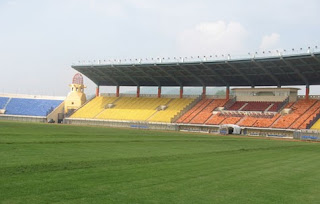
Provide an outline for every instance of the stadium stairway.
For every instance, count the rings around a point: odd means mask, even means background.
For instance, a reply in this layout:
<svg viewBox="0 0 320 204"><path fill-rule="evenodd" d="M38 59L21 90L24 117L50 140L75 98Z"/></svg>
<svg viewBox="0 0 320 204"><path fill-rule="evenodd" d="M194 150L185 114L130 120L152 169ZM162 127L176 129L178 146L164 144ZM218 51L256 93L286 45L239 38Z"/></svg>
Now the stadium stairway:
<svg viewBox="0 0 320 204"><path fill-rule="evenodd" d="M191 109L185 114L180 118L177 121L177 123L188 123L198 114L210 103L214 100L212 99L203 99L198 103Z"/></svg>
<svg viewBox="0 0 320 204"><path fill-rule="evenodd" d="M212 111L213 111L218 107L222 107L226 104L228 100L224 99L214 99L207 105L201 110L203 111L198 112L194 117L189 123L194 124L205 124L208 119L213 116Z"/></svg>

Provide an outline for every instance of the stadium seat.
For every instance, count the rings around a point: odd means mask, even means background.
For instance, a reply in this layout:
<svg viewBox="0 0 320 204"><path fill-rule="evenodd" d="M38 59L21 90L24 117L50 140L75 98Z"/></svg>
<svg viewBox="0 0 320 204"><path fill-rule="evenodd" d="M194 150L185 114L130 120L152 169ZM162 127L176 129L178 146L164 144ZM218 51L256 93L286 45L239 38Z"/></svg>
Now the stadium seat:
<svg viewBox="0 0 320 204"><path fill-rule="evenodd" d="M8 97L0 97L0 109L3 109L7 103L9 99Z"/></svg>
<svg viewBox="0 0 320 204"><path fill-rule="evenodd" d="M277 112L281 103L282 102L266 102L258 101L254 102L242 101L237 101L229 108L227 109L237 111L241 109L241 111L260 111L262 112L267 110L271 112Z"/></svg>
<svg viewBox="0 0 320 204"><path fill-rule="evenodd" d="M188 123L200 112L210 103L214 100L212 99L204 99L202 100L198 103L190 110L180 118L177 122L180 123Z"/></svg>
<svg viewBox="0 0 320 204"><path fill-rule="evenodd" d="M139 121L166 122L171 122L174 116L178 114L182 110L188 106L195 99L191 98L176 99L168 98L147 98L139 97L141 98L131 97L107 97L99 96L94 99L82 107L71 116L71 118L89 118L93 119L116 120ZM163 105L167 106L164 110L156 109ZM106 106L111 103L115 106L111 108L106 107Z"/></svg>
<svg viewBox="0 0 320 204"><path fill-rule="evenodd" d="M15 98L11 98L11 99L6 108L6 113L4 114L13 115L17 115L38 116L45 116L51 111L62 103L62 100L57 100L37 99L33 99Z"/></svg>
<svg viewBox="0 0 320 204"><path fill-rule="evenodd" d="M173 117L177 115L178 113L188 106L191 102L195 100L196 99L185 98L181 98L183 99L172 99L168 105L168 107L166 110L162 111L158 111L147 121L156 122L172 122Z"/></svg>
<svg viewBox="0 0 320 204"><path fill-rule="evenodd" d="M302 99L293 104L292 108L293 112L291 113L280 117L271 127L276 128L294 128L290 126L306 113L317 101L318 100L308 100ZM298 123L296 123L301 125L301 122Z"/></svg>
<svg viewBox="0 0 320 204"><path fill-rule="evenodd" d="M204 124L212 115L213 117L212 111L216 109L218 107L224 106L227 101L226 99L214 99L200 112L188 123L197 124Z"/></svg>

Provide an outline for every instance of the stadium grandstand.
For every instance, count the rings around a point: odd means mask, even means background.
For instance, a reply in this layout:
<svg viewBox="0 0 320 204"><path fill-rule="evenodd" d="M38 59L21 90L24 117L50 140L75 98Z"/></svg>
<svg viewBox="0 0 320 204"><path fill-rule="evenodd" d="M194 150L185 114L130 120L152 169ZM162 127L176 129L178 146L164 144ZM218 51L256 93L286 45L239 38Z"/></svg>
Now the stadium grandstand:
<svg viewBox="0 0 320 204"><path fill-rule="evenodd" d="M72 65L72 68L79 72L74 77L70 86L70 92L66 98L31 96L0 95L0 116L3 118L7 116L14 117L41 117L44 121L63 122L69 124L83 124L156 129L211 132L216 133L223 127L240 127L243 134L260 135L290 135L299 130L320 130L320 96L309 94L311 85L320 85L319 77L320 73L320 52L309 51L305 53L301 53L263 57L252 57L241 59L210 60L205 58L197 61L187 61L183 57L174 62L161 59L150 63L143 63L138 60L134 63L120 62L113 64L100 61L93 63L81 63ZM97 85L95 97L87 100L84 90L83 78L81 74L85 75ZM202 87L202 95L184 95L184 87ZM207 87L225 87L225 95L207 95ZM162 94L162 87L180 87L179 94L174 95ZM151 94L141 94L139 89L143 86L152 86L157 87L157 93ZM137 86L136 94L130 94L120 93L120 87ZM100 93L100 86L116 86L116 93ZM298 95L299 89L289 86L305 86L305 95Z"/></svg>
<svg viewBox="0 0 320 204"><path fill-rule="evenodd" d="M0 94L0 118L5 119L16 119L21 118L27 121L46 122L49 115L56 109L63 104L65 97L40 96L34 95L10 94Z"/></svg>
<svg viewBox="0 0 320 204"><path fill-rule="evenodd" d="M310 85L320 85L319 77L320 73L320 53L310 51L306 53L273 56L269 57L253 57L242 59L209 60L187 61L181 58L174 62L167 62L162 59L149 63L143 63L137 59L135 63L120 62L112 64L102 61L75 64L71 67L86 76L97 85L96 97L85 104L66 120L70 122L78 120L95 121L114 121L139 122L144 124L161 123L175 124L179 125L179 129L209 129L213 127L230 124L257 131L262 129L285 130L320 129L320 100L319 96L310 96ZM206 94L207 87L226 87L226 96L214 96ZM201 96L183 95L184 87L203 87ZM180 93L176 95L161 95L162 87L175 87L180 87ZM140 86L155 86L159 89L156 94L140 94ZM137 92L133 95L120 93L120 86L137 86ZM114 94L99 93L100 86L117 86ZM288 88L288 86L299 86L306 86L305 96L298 96L298 88ZM238 87L232 89L234 94L230 95L230 87Z"/></svg>

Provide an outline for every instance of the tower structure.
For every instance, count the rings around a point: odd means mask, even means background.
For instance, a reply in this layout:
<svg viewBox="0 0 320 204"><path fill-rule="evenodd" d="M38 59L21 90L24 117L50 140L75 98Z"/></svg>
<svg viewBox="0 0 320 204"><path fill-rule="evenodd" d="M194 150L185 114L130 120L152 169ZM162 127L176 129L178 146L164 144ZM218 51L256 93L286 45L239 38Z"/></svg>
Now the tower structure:
<svg viewBox="0 0 320 204"><path fill-rule="evenodd" d="M84 88L86 88L83 83L83 76L79 73L78 73L74 75L72 82L73 83L69 85L71 89L65 101L65 109L64 107L65 113L69 113L74 111L82 106L86 101L86 96L84 92Z"/></svg>

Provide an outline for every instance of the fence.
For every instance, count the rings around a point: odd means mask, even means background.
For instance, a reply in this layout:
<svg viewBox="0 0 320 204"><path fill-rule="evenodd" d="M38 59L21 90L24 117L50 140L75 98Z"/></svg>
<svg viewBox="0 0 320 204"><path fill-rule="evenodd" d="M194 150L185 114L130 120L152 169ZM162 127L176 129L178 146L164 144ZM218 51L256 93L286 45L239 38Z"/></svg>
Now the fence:
<svg viewBox="0 0 320 204"><path fill-rule="evenodd" d="M315 141L320 141L320 132L312 130L298 130L300 131L295 131L293 135L293 138L296 139L300 140Z"/></svg>

